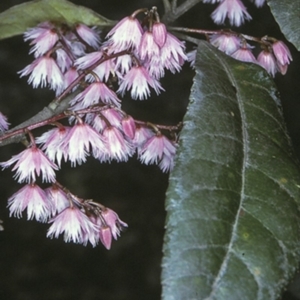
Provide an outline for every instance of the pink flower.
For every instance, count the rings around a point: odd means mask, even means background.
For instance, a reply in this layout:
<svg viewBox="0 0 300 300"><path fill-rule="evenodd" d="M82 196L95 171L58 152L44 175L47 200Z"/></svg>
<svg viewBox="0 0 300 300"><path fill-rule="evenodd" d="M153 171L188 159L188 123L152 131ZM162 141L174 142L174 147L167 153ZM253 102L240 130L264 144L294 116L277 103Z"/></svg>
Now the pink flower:
<svg viewBox="0 0 300 300"><path fill-rule="evenodd" d="M133 143L138 149L140 151L145 142L149 139L154 136L154 135L153 131L146 127L141 126L137 126L136 128L135 135L133 142Z"/></svg>
<svg viewBox="0 0 300 300"><path fill-rule="evenodd" d="M268 73L274 77L277 70L276 62L275 58L271 52L263 50L258 56L257 60L258 62Z"/></svg>
<svg viewBox="0 0 300 300"><path fill-rule="evenodd" d="M101 161L109 161L115 159L118 161L127 161L129 157L133 155L133 147L124 137L120 130L115 127L111 126L104 128L103 135L103 137L106 143L106 147L104 153L103 151L99 153L97 150L94 154L94 157L98 158Z"/></svg>
<svg viewBox="0 0 300 300"><path fill-rule="evenodd" d="M70 203L67 197L66 193L57 186L55 184L50 187L44 190L48 198L51 203L52 209L52 216L54 216L62 211L66 208L70 206Z"/></svg>
<svg viewBox="0 0 300 300"><path fill-rule="evenodd" d="M66 52L62 49L58 49L55 51L56 57L56 62L62 72L64 72L70 68L72 66L73 62Z"/></svg>
<svg viewBox="0 0 300 300"><path fill-rule="evenodd" d="M83 70L89 68L104 57L102 51L96 51L98 52L93 52L85 55L81 57L76 60L75 65L78 69ZM93 72L98 76L100 80L105 81L103 80L107 81L112 71L115 68L113 62L109 59L104 61L100 64L93 68ZM90 82L94 80L94 76L88 73L87 78Z"/></svg>
<svg viewBox="0 0 300 300"><path fill-rule="evenodd" d="M22 213L27 207L27 219L29 220L34 218L38 221L42 222L46 222L51 213L51 204L46 195L44 191L38 186L34 183L25 186L11 196L8 200L8 205L10 212L10 216L13 215L19 218L22 217Z"/></svg>
<svg viewBox="0 0 300 300"><path fill-rule="evenodd" d="M76 30L81 39L87 43L89 45L96 49L99 47L100 41L98 33L93 29L90 28L83 24L79 24L76 26Z"/></svg>
<svg viewBox="0 0 300 300"><path fill-rule="evenodd" d="M24 39L25 41L30 40L32 40L30 44L35 46L31 47L30 53L34 53L35 57L38 57L44 54L51 49L52 49L59 39L57 32L57 31L52 24L48 22L44 22L35 27L28 30L24 33Z"/></svg>
<svg viewBox="0 0 300 300"><path fill-rule="evenodd" d="M241 61L248 62L256 63L256 59L249 48L246 46L244 47L242 47L231 54L232 57L236 59Z"/></svg>
<svg viewBox="0 0 300 300"><path fill-rule="evenodd" d="M230 55L240 48L240 39L236 36L235 36L228 34L215 34L210 37L210 43L216 47L220 50L224 52L229 55Z"/></svg>
<svg viewBox="0 0 300 300"><path fill-rule="evenodd" d="M79 75L75 67L71 67L64 75L64 86L63 90L67 88ZM77 84L73 89L73 92L78 86Z"/></svg>
<svg viewBox="0 0 300 300"><path fill-rule="evenodd" d="M243 24L245 19L246 20L250 20L252 19L242 2L239 0L223 0L212 14L212 18L216 24L223 24L225 20L226 17L228 17L231 25L234 26L239 26Z"/></svg>
<svg viewBox="0 0 300 300"><path fill-rule="evenodd" d="M15 176L19 183L25 182L36 182L36 175L38 176L42 175L42 180L48 182L55 182L55 174L54 170L57 170L58 168L55 164L48 159L42 151L35 146L29 148L14 156L9 160L5 162L0 163L3 168L6 168L17 162L11 171L17 170Z"/></svg>
<svg viewBox="0 0 300 300"><path fill-rule="evenodd" d="M50 88L56 91L62 90L64 86L63 76L59 68L53 58L45 56L36 59L29 65L22 70L17 73L21 73L20 77L26 76L30 74L28 81L28 83L33 85L34 88L37 88L40 84L42 88L50 84Z"/></svg>
<svg viewBox="0 0 300 300"><path fill-rule="evenodd" d="M112 236L113 236L116 241L117 239L117 238L120 234L122 227L128 227L128 226L125 222L121 221L118 215L112 210L108 208L105 209L105 210L100 213L105 221L106 225L110 228Z"/></svg>
<svg viewBox="0 0 300 300"><path fill-rule="evenodd" d="M120 107L121 106L120 101L114 91L113 91L107 87L107 85L102 82L98 81L89 85L84 91L77 95L73 101L72 100L72 104L77 102L79 105L76 109L86 108L99 103L99 99L100 100L105 104L112 104L118 107Z"/></svg>
<svg viewBox="0 0 300 300"><path fill-rule="evenodd" d="M111 59L107 59L109 60L104 61L92 70L98 76L100 80L104 81L108 81L108 80L112 73L115 68L115 66L112 60ZM93 81L95 77L93 75L89 74L88 75L87 77L89 81Z"/></svg>
<svg viewBox="0 0 300 300"><path fill-rule="evenodd" d="M163 89L160 84L156 79L152 78L144 67L140 66L136 66L131 68L129 72L125 75L121 83L117 92L121 93L123 95L125 91L131 89L131 97L134 99L138 99L143 100L150 96L150 92L149 85L154 89L157 94Z"/></svg>
<svg viewBox="0 0 300 300"><path fill-rule="evenodd" d="M156 22L153 24L152 31L153 37L156 44L161 48L163 47L166 41L167 35L167 30L165 24L164 24L160 22Z"/></svg>
<svg viewBox="0 0 300 300"><path fill-rule="evenodd" d="M97 231L97 226L91 222L89 218L77 207L74 205L71 207L66 208L50 221L52 224L49 229L47 233L47 237L53 238L53 237L57 238L62 233L64 233L64 241L67 242L82 243L86 244L87 240L91 242L94 247L97 242L95 235L96 229Z"/></svg>
<svg viewBox="0 0 300 300"><path fill-rule="evenodd" d="M142 163L149 164L156 164L160 163L161 169L164 171L168 171L172 166L173 162L173 158L176 152L176 148L174 144L167 139L166 137L159 133L151 137L142 147L139 151L139 158Z"/></svg>
<svg viewBox="0 0 300 300"><path fill-rule="evenodd" d="M7 117L3 114L0 112L0 131L4 131L8 130L10 123L7 122Z"/></svg>
<svg viewBox="0 0 300 300"><path fill-rule="evenodd" d="M139 48L139 54L141 59L143 60L152 58L152 56L158 56L160 51L158 46L154 39L152 32L148 31L147 31L143 33Z"/></svg>
<svg viewBox="0 0 300 300"><path fill-rule="evenodd" d="M86 117L86 123L91 124L93 128L95 128L96 131L101 132L108 126L113 126L119 128L121 128L121 117L120 112L112 108L108 108L101 111L101 114L87 114Z"/></svg>
<svg viewBox="0 0 300 300"><path fill-rule="evenodd" d="M100 152L100 153L105 151L105 146L103 141L98 133L91 127L87 124L83 123L80 123L73 126L64 139L61 146L67 154L69 159L74 167L76 163L80 164L86 161L86 157L90 151L90 147L94 151Z"/></svg>
<svg viewBox="0 0 300 300"><path fill-rule="evenodd" d="M75 65L78 69L83 70L88 68L94 64L102 58L103 58L103 54L102 51L96 51L98 52L93 52L85 55L81 57L76 60Z"/></svg>
<svg viewBox="0 0 300 300"><path fill-rule="evenodd" d="M265 2L265 0L252 0L257 7L259 8L263 6Z"/></svg>
<svg viewBox="0 0 300 300"><path fill-rule="evenodd" d="M277 41L273 43L272 48L273 51L276 58L281 65L286 65L290 63L291 60L292 62L292 57L290 52L287 46L281 41Z"/></svg>
<svg viewBox="0 0 300 300"><path fill-rule="evenodd" d="M43 144L42 148L46 153L46 154L52 162L58 161L57 162L57 163L60 168L62 157L64 157L65 162L67 159L67 154L64 150L62 146L62 141L66 138L67 134L70 129L70 127L60 126L60 127L52 129L46 132L36 139L36 143L41 144Z"/></svg>
<svg viewBox="0 0 300 300"><path fill-rule="evenodd" d="M125 50L130 50L130 48L134 50L138 48L140 43L143 31L141 26L139 22L136 18L130 17L126 17L119 21L116 26L111 29L107 36L109 38L108 42L113 52L119 52Z"/></svg>
<svg viewBox="0 0 300 300"><path fill-rule="evenodd" d="M185 48L184 43L177 39L173 34L167 33L166 40L164 46L160 50L159 56L153 56L148 66L150 74L156 78L160 78L164 73L163 69L165 68L169 70L173 73L180 71L183 64L187 59L185 52Z"/></svg>
<svg viewBox="0 0 300 300"><path fill-rule="evenodd" d="M117 70L123 74L127 73L130 69L132 66L132 59L130 55L126 54L124 55L118 56L115 60L115 70Z"/></svg>

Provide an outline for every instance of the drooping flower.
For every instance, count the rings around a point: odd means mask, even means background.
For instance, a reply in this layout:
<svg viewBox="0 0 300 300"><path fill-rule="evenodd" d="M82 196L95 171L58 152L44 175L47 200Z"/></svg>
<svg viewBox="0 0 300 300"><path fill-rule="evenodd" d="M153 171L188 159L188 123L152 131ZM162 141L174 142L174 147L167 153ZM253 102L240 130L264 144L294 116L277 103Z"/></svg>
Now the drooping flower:
<svg viewBox="0 0 300 300"><path fill-rule="evenodd" d="M287 46L283 42L278 40L279 41L274 42L272 46L272 49L276 58L281 65L286 65L290 63L291 60L292 62L292 56Z"/></svg>
<svg viewBox="0 0 300 300"><path fill-rule="evenodd" d="M183 64L188 59L185 53L185 46L183 42L178 39L173 35L167 32L165 44L161 47L159 55L155 56L152 56L151 60L147 63L147 69L150 75L157 79L163 77L165 72L164 69L170 70L173 73L180 71Z"/></svg>
<svg viewBox="0 0 300 300"><path fill-rule="evenodd" d="M212 14L211 16L215 23L218 24L223 24L226 18L227 16L229 20L229 21L232 26L241 26L244 22L246 20L250 20L252 19L246 8L240 0L223 0Z"/></svg>
<svg viewBox="0 0 300 300"><path fill-rule="evenodd" d="M154 41L154 37L151 31L145 31L142 36L140 44L138 50L139 55L142 60L148 59L149 61L154 56L158 56L160 51L158 44Z"/></svg>
<svg viewBox="0 0 300 300"><path fill-rule="evenodd" d="M105 208L105 210L101 212L101 214L107 226L111 229L111 233L115 240L117 240L117 238L120 234L122 227L128 227L128 226L125 222L121 221L117 213L116 213L112 210L108 208Z"/></svg>
<svg viewBox="0 0 300 300"><path fill-rule="evenodd" d="M81 57L76 60L75 65L78 69L83 70L88 68L94 64L98 61L103 58L103 54L102 51L97 51L95 52L89 53Z"/></svg>
<svg viewBox="0 0 300 300"><path fill-rule="evenodd" d="M43 55L48 51L53 48L58 41L59 37L55 28L54 25L48 22L43 22L37 26L28 30L24 33L24 39L25 41L30 40L32 40L30 44L35 46L31 47L30 53L34 53L35 57L38 57Z"/></svg>
<svg viewBox="0 0 300 300"><path fill-rule="evenodd" d="M54 128L42 134L42 136L41 136L36 139L36 143L38 144L42 144L42 150L44 150L49 159L53 162L55 162L55 160L60 168L61 165L61 161L63 157L66 162L67 158L67 154L63 148L62 146L62 142L67 135L67 134L70 129L70 127L65 126L61 126L57 128Z"/></svg>
<svg viewBox="0 0 300 300"><path fill-rule="evenodd" d="M44 191L37 185L34 183L30 183L32 184L28 184L12 195L8 200L8 205L10 212L10 216L13 215L19 218L22 217L22 212L27 208L27 219L30 220L34 218L38 221L42 222L46 222L48 218L51 214L51 210L52 208L51 203L48 198Z"/></svg>
<svg viewBox="0 0 300 300"><path fill-rule="evenodd" d="M73 63L73 62L69 56L63 49L60 48L55 51L56 57L56 62L62 72L69 70Z"/></svg>
<svg viewBox="0 0 300 300"><path fill-rule="evenodd" d="M140 43L143 32L142 28L139 22L136 18L130 16L124 18L115 25L110 31L107 35L109 39L107 43L110 47L111 51L115 53L125 50L130 50L130 49L134 50L138 48Z"/></svg>
<svg viewBox="0 0 300 300"><path fill-rule="evenodd" d="M70 203L67 196L65 192L58 187L57 185L53 184L52 186L44 190L48 198L51 203L52 211L52 216L55 216L66 208L70 206Z"/></svg>
<svg viewBox="0 0 300 300"><path fill-rule="evenodd" d="M248 62L256 63L257 62L255 57L252 52L250 48L246 46L244 46L240 48L230 55L234 58L241 61Z"/></svg>
<svg viewBox="0 0 300 300"><path fill-rule="evenodd" d="M163 89L158 81L150 76L147 70L142 66L133 66L130 70L124 77L121 83L117 92L124 94L126 90L131 90L131 97L134 99L138 99L143 100L149 97L150 93L149 85L155 90L158 95L162 89Z"/></svg>
<svg viewBox="0 0 300 300"><path fill-rule="evenodd" d="M83 24L77 24L75 28L77 33L83 41L84 41L89 45L96 49L99 48L100 40L99 35L96 31L95 28L90 28L87 26Z"/></svg>
<svg viewBox="0 0 300 300"><path fill-rule="evenodd" d="M142 147L148 139L149 140L152 136L153 138L154 134L153 131L146 127L142 126L137 126L135 132L135 136L133 140L133 143L138 150L138 153L142 148Z"/></svg>
<svg viewBox="0 0 300 300"><path fill-rule="evenodd" d="M0 112L0 131L4 131L8 130L10 123L7 122L7 117L3 114Z"/></svg>
<svg viewBox="0 0 300 300"><path fill-rule="evenodd" d="M64 86L63 90L70 86L71 82L72 84L73 82L79 75L75 67L70 67L67 72L63 75L64 77ZM75 90L78 85L77 85L71 90L73 91Z"/></svg>
<svg viewBox="0 0 300 300"><path fill-rule="evenodd" d="M54 170L58 170L58 167L46 157L42 150L38 149L35 145L31 147L14 156L9 160L5 162L0 163L3 168L6 168L16 163L12 170L13 171L17 170L15 176L19 183L26 182L36 182L36 177L42 175L42 180L46 182L55 182L55 174Z"/></svg>
<svg viewBox="0 0 300 300"><path fill-rule="evenodd" d="M49 85L51 89L55 91L61 91L64 87L64 82L63 75L53 58L46 56L42 56L33 61L30 65L26 66L23 70L19 71L20 77L26 76L30 74L28 81L28 83L33 85L34 88L37 88L38 86L45 87Z"/></svg>
<svg viewBox="0 0 300 300"><path fill-rule="evenodd" d="M129 157L133 155L133 147L125 138L122 133L118 128L111 126L104 128L102 135L106 143L106 146L105 151L103 151L99 153L98 151L94 152L94 156L101 161L110 161L116 159L114 160L121 161L127 161Z"/></svg>
<svg viewBox="0 0 300 300"><path fill-rule="evenodd" d="M165 136L158 132L157 134L148 139L140 149L138 154L140 159L142 163L147 164L160 164L161 169L164 171L168 171L172 167L173 163L173 159L176 152L176 148L174 144L170 141Z"/></svg>
<svg viewBox="0 0 300 300"><path fill-rule="evenodd" d="M121 106L120 101L115 93L115 92L108 88L106 84L100 81L96 81L88 86L84 91L78 94L72 102L72 104L75 103L75 108L78 109L86 108L92 105L97 104L101 101L102 103L107 104L112 104L118 107L120 107ZM76 106L76 103L80 105ZM74 105L73 108L74 110Z"/></svg>
<svg viewBox="0 0 300 300"><path fill-rule="evenodd" d="M115 71L117 71L121 73L122 74L124 74L128 72L132 66L132 57L130 55L126 54L124 55L118 56L115 60Z"/></svg>
<svg viewBox="0 0 300 300"><path fill-rule="evenodd" d="M54 238L52 237L58 238L60 234L64 233L64 241L67 242L81 243L85 244L88 239L94 247L97 242L95 234L97 227L77 206L74 205L66 208L50 221L52 224L48 230L47 237Z"/></svg>
<svg viewBox="0 0 300 300"><path fill-rule="evenodd" d="M71 128L62 142L61 146L67 154L69 159L74 167L76 163L80 164L86 161L86 157L91 150L99 152L103 152L105 150L105 146L103 141L101 137L92 127L87 124L83 123L78 123Z"/></svg>
<svg viewBox="0 0 300 300"><path fill-rule="evenodd" d="M240 48L240 39L236 36L228 34L215 34L210 37L210 43L216 47L220 50L224 52L229 55L230 55Z"/></svg>
<svg viewBox="0 0 300 300"><path fill-rule="evenodd" d="M257 59L258 63L271 75L274 77L277 70L276 62L275 58L271 52L263 50L258 56Z"/></svg>

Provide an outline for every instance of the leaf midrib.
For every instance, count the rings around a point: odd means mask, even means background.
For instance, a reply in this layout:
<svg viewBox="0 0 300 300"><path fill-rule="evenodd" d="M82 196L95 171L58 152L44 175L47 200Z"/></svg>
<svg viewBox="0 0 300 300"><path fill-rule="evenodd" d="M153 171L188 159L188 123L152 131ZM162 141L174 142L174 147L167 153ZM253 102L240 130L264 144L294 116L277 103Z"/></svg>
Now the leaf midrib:
<svg viewBox="0 0 300 300"><path fill-rule="evenodd" d="M248 156L249 150L247 140L248 142L248 133L245 125L246 123L246 117L244 109L244 105L241 99L239 85L226 62L217 55L214 54L217 59L224 69L230 81L236 90L236 96L240 114L242 127L242 137L243 153L242 170L241 174L242 178L241 187L241 194L240 192L241 197L238 209L237 210L236 217L234 221L230 241L227 248L228 249L218 273L212 285L212 289L210 295L204 299L208 300L213 296L220 281L226 271L227 267L230 257L230 253L235 253L232 251L232 247L236 239L236 233L239 220L239 216L241 211L244 199L246 165L248 160ZM205 43L205 47L209 47L206 45Z"/></svg>

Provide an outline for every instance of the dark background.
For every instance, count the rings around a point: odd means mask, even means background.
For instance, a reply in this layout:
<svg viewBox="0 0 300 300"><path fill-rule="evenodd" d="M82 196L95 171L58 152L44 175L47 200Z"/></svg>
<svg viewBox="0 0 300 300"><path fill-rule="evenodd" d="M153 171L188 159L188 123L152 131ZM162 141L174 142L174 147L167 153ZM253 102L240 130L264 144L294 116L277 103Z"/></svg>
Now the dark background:
<svg viewBox="0 0 300 300"><path fill-rule="evenodd" d="M5 231L0 232L0 300L33 300L46 299L67 300L71 299L86 300L102 299L111 300L146 299L153 300L160 299L160 277L165 214L164 207L165 192L168 184L168 175L163 173L155 166L144 166L133 158L127 163L101 164L92 159L80 167L72 168L66 163L58 174L58 180L82 198L91 198L115 210L123 221L130 225L118 241L113 243L112 248L109 252L101 245L95 247L64 243L61 238L52 240L45 237L48 225L26 220L26 212L23 219L8 218L7 199L21 187L12 178L12 170L6 170L1 173L0 190L0 217L4 222ZM29 47L20 37L0 41L0 111L7 115L13 126L27 119L48 104L54 94L44 89L33 89L27 85L27 78L19 78L17 73L33 60L28 54ZM162 80L166 92L150 100L142 101L124 100L124 109L137 118L163 124L175 124L182 119L186 106L193 72L186 66L181 74L168 75ZM300 56L290 44L294 60L286 76L277 75L275 79L281 94L284 116L298 156L300 152L299 128L300 106L299 71ZM73 2L90 8L110 19L118 20L139 8L157 6L163 12L161 1L82 0ZM241 28L240 32L261 36L268 34L281 39L283 38L267 7L257 11L252 4L247 5L254 20ZM209 16L215 6L198 4L193 10L177 21L176 25L210 29L215 27ZM10 145L1 149L0 161L4 161L23 149L23 145ZM284 295L285 300L299 299L299 284L294 283ZM9 0L0 3L0 12L14 5L26 2Z"/></svg>

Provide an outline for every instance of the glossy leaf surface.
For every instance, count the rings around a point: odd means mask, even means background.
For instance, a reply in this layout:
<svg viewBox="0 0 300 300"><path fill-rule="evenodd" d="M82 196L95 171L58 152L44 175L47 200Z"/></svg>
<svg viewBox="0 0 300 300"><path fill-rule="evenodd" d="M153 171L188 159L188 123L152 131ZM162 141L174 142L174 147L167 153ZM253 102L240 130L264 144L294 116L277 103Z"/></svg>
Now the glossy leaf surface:
<svg viewBox="0 0 300 300"><path fill-rule="evenodd" d="M299 168L292 154L290 143L282 117L276 90L272 81L263 69L253 64L242 63L229 57L203 41L199 43L196 62L196 72L190 98L190 103L185 117L175 167L171 174L166 203L167 215L162 278L164 300L200 299L237 300L266 300L279 299L281 293L298 266L300 254L300 179Z"/></svg>

